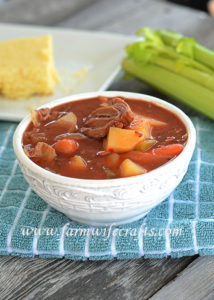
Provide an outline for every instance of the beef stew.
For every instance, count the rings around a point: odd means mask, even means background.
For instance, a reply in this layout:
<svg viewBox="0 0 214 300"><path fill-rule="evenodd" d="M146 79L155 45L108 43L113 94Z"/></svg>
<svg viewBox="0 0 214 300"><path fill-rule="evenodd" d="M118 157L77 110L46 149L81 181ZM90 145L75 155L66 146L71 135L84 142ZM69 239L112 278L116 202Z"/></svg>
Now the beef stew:
<svg viewBox="0 0 214 300"><path fill-rule="evenodd" d="M86 179L110 179L133 176L144 174L164 164L173 159L182 152L188 138L186 128L180 119L171 112L161 107L150 102L133 99L124 99L120 97L109 98L103 97L95 97L97 98L73 101L51 108L40 109L32 112L32 120L23 135L23 147L26 154L34 163L47 170L68 177Z"/></svg>

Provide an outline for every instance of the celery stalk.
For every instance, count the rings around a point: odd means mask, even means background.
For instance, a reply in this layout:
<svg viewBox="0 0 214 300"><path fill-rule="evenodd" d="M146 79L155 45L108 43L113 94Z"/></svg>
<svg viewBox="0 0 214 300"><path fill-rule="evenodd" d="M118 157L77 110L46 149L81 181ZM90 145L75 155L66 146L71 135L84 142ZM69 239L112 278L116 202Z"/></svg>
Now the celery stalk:
<svg viewBox="0 0 214 300"><path fill-rule="evenodd" d="M137 31L137 35L144 34L145 40L135 42L127 46L127 55L122 64L123 68L127 73L137 77L150 84L170 96L172 96L195 109L214 119L214 52L211 51L197 44L193 38L187 38L176 32L161 30L154 31L150 28L146 27Z"/></svg>
<svg viewBox="0 0 214 300"><path fill-rule="evenodd" d="M130 74L135 76L146 82L159 90L164 93L178 100L203 113L213 119L214 119L214 93L209 89L200 85L195 82L180 75L167 70L166 69L156 65L148 63L149 64L144 64L137 62L134 58L128 57L123 60L122 66L124 70Z"/></svg>
<svg viewBox="0 0 214 300"><path fill-rule="evenodd" d="M194 59L199 62L213 69L214 69L214 52L200 45L195 42L193 45L193 51ZM157 30L156 32L161 38L166 45L176 48L179 44L181 42L185 39L187 41L191 38L186 38L182 35L178 33L168 30Z"/></svg>
<svg viewBox="0 0 214 300"><path fill-rule="evenodd" d="M182 34L169 30L156 30L156 33L159 35L166 45L176 48L176 47L179 42L184 36Z"/></svg>
<svg viewBox="0 0 214 300"><path fill-rule="evenodd" d="M144 34L146 40L133 43L127 47L127 53L135 56L136 59L144 61L143 55L149 57L149 56L146 52L150 51L152 55L150 57L150 63L152 58L153 60L154 55L164 55L167 57L183 63L185 65L191 66L193 68L209 74L214 75L213 70L202 63L195 60L194 55L194 48L196 43L194 39L190 38L183 38L179 40L176 45L176 48L174 48L170 45L166 45L164 41L161 37L159 31L154 31L147 27L141 29L137 31L137 35ZM176 38L174 40L173 44L175 44L177 40L177 35L180 36L180 34L175 33Z"/></svg>
<svg viewBox="0 0 214 300"><path fill-rule="evenodd" d="M207 88L214 91L214 76L211 76L211 75L193 68L183 65L180 68L179 66L176 62L170 59L165 58L158 56L152 60L154 64L167 69L168 70L182 75L185 77L190 79Z"/></svg>

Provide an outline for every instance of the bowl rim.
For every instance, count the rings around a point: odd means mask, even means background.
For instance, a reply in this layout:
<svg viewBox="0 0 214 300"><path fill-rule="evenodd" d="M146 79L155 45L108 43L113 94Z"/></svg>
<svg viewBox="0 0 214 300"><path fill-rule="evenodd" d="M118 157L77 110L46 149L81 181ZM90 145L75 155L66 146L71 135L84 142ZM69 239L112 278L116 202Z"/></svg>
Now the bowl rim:
<svg viewBox="0 0 214 300"><path fill-rule="evenodd" d="M13 145L15 153L19 161L26 166L33 172L57 183L57 184L81 186L94 187L100 188L112 186L126 186L131 184L140 182L154 176L157 177L159 172L161 175L164 168L171 168L180 161L181 165L184 158L187 154L191 158L196 142L196 132L192 122L188 116L180 109L174 105L159 98L144 94L138 93L118 91L97 91L95 92L91 92L76 94L61 98L42 105L36 109L48 107L51 108L67 102L82 100L93 98L100 96L113 97L121 97L150 102L155 104L175 114L184 124L186 128L188 136L187 142L182 152L177 157L163 165L145 174L125 178L105 179L82 179L63 176L44 169L36 164L27 157L22 147L22 138L23 134L31 120L30 113L20 122L15 131L13 138Z"/></svg>

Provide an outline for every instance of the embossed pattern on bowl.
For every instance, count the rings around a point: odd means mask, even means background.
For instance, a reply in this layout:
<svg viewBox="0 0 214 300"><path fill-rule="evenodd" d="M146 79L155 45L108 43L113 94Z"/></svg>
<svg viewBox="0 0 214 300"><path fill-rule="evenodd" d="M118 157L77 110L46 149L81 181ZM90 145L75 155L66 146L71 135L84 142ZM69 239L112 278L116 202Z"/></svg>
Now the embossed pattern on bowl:
<svg viewBox="0 0 214 300"><path fill-rule="evenodd" d="M126 98L138 99L152 102L175 113L183 122L187 128L188 136L188 141L183 151L178 157L164 165L146 174L133 177L108 180L90 180L70 178L58 175L41 168L30 160L25 154L22 148L22 136L31 119L29 115L19 124L14 135L14 149L22 171L27 181L35 192L43 199L53 207L62 212L72 219L82 223L97 225L120 224L127 223L138 219L147 214L150 210L169 196L169 195L181 181L187 170L195 145L196 136L194 126L188 117L180 110L174 106L162 100L147 95L124 92L109 92L100 92L88 93L71 96L47 104L43 107L53 107L60 104L76 100L93 98L100 95L110 97L120 96Z"/></svg>

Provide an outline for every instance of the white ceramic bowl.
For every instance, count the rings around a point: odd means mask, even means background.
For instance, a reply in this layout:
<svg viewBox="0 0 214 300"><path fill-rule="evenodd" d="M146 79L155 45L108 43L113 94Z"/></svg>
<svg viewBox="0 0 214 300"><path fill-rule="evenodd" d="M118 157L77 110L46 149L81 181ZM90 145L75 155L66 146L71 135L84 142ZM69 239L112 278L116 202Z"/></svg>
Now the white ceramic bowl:
<svg viewBox="0 0 214 300"><path fill-rule="evenodd" d="M141 218L147 214L151 209L167 198L181 181L186 172L195 147L196 135L194 127L190 119L178 108L162 100L147 95L134 93L114 91L108 91L106 92L94 92L75 95L54 101L40 107L53 107L57 105L76 100L92 98L98 96L104 96L111 97L120 96L127 98L142 100L154 103L174 113L182 120L186 127L188 135L187 143L181 154L173 160L158 168L145 174L132 177L107 180L90 180L70 178L55 174L40 167L30 160L25 154L22 147L22 136L30 121L30 116L28 116L19 124L14 135L13 144L16 155L25 178L35 192L43 199L53 207L66 215L73 220L83 223L95 225L122 224L130 222Z"/></svg>

